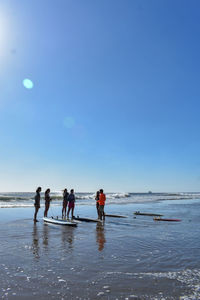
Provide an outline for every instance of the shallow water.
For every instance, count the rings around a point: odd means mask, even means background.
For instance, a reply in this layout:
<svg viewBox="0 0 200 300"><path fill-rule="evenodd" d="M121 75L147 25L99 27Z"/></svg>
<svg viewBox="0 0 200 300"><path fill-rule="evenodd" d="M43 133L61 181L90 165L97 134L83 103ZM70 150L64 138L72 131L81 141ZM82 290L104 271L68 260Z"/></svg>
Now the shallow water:
<svg viewBox="0 0 200 300"><path fill-rule="evenodd" d="M0 278L1 285L0 294L2 299L85 299L200 299L200 253L199 249L200 235L199 230L200 218L199 214L200 208L200 200L196 199L189 200L162 201L151 203L144 203L120 205L110 205L106 206L106 212L127 215L125 219L106 218L105 224L85 223L78 224L78 228L73 228L48 224L43 224L42 220L34 226L32 219L33 209L28 208L0 209L1 224L0 231L0 265L1 269ZM164 214L166 218L170 217L183 219L180 223L155 222L152 217L139 216L134 217L133 212L138 210L146 212L155 212ZM76 206L76 212L79 216L96 217L95 206ZM52 207L48 215L60 215L61 207ZM43 209L39 213L39 217L42 217Z"/></svg>
<svg viewBox="0 0 200 300"><path fill-rule="evenodd" d="M200 193L106 193L106 203L110 205L111 204L119 204L119 203L124 205L133 203L138 204L149 202L173 200L174 201L178 200L199 199L200 197ZM18 193L12 192L14 193L0 193L0 208L32 207L34 202L35 193L31 192ZM79 193L81 192L75 194L77 204L85 206L95 205L95 193ZM63 200L63 196L61 191L56 192L51 192L51 200L52 198L51 206L60 206ZM41 194L41 207L44 207L44 191Z"/></svg>

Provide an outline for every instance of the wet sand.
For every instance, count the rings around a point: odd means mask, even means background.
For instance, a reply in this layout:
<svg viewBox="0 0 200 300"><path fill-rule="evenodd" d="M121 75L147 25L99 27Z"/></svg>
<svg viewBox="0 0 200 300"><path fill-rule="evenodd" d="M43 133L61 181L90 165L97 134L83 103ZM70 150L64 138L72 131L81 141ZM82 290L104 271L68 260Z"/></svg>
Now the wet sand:
<svg viewBox="0 0 200 300"><path fill-rule="evenodd" d="M199 249L200 235L199 227L200 221L200 200L179 200L151 203L119 205L108 205L105 212L127 215L127 219L117 219L107 218L104 225L92 223L81 223L75 228L46 224L41 219L43 211L41 208L39 215L40 222L35 225L32 220L34 209L24 208L0 209L0 265L1 269L0 278L0 295L2 299L150 299L200 299L200 253ZM152 217L138 216L134 217L133 212L138 210L162 213L167 217L181 218L183 222L177 223L154 222ZM86 207L79 205L76 209L76 213L80 216L96 217L95 205ZM55 207L50 210L49 215L60 215L61 207Z"/></svg>

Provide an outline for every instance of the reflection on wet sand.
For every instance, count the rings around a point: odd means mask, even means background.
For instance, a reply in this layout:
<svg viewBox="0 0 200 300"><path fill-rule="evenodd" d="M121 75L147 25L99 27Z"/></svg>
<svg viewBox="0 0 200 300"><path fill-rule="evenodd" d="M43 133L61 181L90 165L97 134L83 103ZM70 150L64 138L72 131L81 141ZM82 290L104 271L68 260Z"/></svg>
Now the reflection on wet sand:
<svg viewBox="0 0 200 300"><path fill-rule="evenodd" d="M46 224L44 224L43 227L43 243L45 250L48 246L48 240L49 230L49 226Z"/></svg>
<svg viewBox="0 0 200 300"><path fill-rule="evenodd" d="M33 239L32 246L34 257L38 259L39 257L40 259L39 252L39 239L37 226L35 223L33 226L33 230L32 237Z"/></svg>
<svg viewBox="0 0 200 300"><path fill-rule="evenodd" d="M104 231L104 225L100 223L97 223L96 228L96 241L98 246L98 250L101 251L104 249L104 245L106 242Z"/></svg>
<svg viewBox="0 0 200 300"><path fill-rule="evenodd" d="M70 228L63 226L59 227L54 230L55 228L50 227L48 224L43 224L42 228L39 224L35 224L33 225L32 238L32 250L34 257L34 258L38 259L43 255L42 251L46 251L45 252L49 250L48 248L57 245L59 248L62 244L62 248L68 250L68 251L73 249L74 248L73 241L74 243L74 238L75 228ZM41 249L40 246L44 246ZM51 235L51 240L50 238Z"/></svg>
<svg viewBox="0 0 200 300"><path fill-rule="evenodd" d="M74 233L74 229L76 228L69 228L63 227L62 230L62 242L65 247L66 243L68 244L68 248L71 249L73 249Z"/></svg>

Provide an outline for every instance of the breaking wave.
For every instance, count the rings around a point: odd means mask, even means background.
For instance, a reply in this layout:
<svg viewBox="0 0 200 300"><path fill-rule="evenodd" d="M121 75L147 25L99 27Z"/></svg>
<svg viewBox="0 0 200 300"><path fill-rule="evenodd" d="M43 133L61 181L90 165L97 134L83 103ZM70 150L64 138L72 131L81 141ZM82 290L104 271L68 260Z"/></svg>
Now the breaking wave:
<svg viewBox="0 0 200 300"><path fill-rule="evenodd" d="M160 201L173 200L196 199L200 199L200 193L132 193L115 192L106 194L107 198L107 204L120 204L139 203ZM25 207L32 207L34 203L34 199L35 193L0 193L0 208ZM95 205L95 193L76 193L76 201L78 205ZM52 205L57 206L62 204L63 197L61 192L52 192L51 195L52 201ZM44 193L41 193L41 205L44 206Z"/></svg>

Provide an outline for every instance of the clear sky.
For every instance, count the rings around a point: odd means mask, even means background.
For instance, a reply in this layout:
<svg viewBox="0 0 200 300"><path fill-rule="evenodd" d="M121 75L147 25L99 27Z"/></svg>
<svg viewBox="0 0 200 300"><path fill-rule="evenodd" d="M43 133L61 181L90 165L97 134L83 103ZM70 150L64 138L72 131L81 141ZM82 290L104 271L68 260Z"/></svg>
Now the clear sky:
<svg viewBox="0 0 200 300"><path fill-rule="evenodd" d="M0 191L33 191L38 185L55 190L74 187L76 191L95 191L100 188L110 191L146 192L150 191L199 191L200 181L200 40L200 2L196 0L89 0L0 0L0 137ZM30 79L33 83L33 87L28 89L23 84L23 79Z"/></svg>

